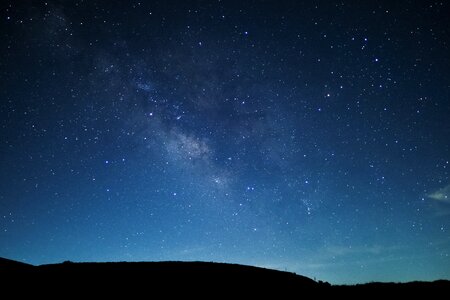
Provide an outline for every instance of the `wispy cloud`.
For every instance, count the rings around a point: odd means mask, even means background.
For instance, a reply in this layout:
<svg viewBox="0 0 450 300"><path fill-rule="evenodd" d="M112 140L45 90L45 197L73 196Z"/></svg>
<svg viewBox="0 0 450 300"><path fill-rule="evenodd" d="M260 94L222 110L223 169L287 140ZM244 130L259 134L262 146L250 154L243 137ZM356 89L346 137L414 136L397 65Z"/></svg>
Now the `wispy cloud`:
<svg viewBox="0 0 450 300"><path fill-rule="evenodd" d="M342 256L360 254L378 255L388 253L386 252L391 252L399 249L401 247L395 246L370 245L372 246L342 247L344 246L330 246L326 248L326 251L334 257L335 256Z"/></svg>
<svg viewBox="0 0 450 300"><path fill-rule="evenodd" d="M434 200L447 203L450 203L450 184L428 195L428 197Z"/></svg>

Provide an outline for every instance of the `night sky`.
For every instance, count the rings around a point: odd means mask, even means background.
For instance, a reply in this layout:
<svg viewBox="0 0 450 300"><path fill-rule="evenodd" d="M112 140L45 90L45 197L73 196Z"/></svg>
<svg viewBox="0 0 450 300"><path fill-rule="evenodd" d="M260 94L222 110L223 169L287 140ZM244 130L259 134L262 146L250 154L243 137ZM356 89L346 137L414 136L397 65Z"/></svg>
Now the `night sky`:
<svg viewBox="0 0 450 300"><path fill-rule="evenodd" d="M65 261L126 261L195 260L237 263L285 270L334 283L450 279L450 4L445 1L144 1L4 1L0 5L0 256L34 264L55 263Z"/></svg>

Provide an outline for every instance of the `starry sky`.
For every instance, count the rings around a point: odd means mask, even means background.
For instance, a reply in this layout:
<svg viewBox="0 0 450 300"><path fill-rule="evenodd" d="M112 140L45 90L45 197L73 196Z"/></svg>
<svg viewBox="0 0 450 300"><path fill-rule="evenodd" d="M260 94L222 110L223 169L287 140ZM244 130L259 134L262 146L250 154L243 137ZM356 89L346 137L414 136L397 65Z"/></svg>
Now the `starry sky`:
<svg viewBox="0 0 450 300"><path fill-rule="evenodd" d="M450 3L443 1L65 1L4 1L0 5L0 256L34 264L54 263L65 261L129 261L194 260L238 263L285 270L334 283L450 279L450 104Z"/></svg>

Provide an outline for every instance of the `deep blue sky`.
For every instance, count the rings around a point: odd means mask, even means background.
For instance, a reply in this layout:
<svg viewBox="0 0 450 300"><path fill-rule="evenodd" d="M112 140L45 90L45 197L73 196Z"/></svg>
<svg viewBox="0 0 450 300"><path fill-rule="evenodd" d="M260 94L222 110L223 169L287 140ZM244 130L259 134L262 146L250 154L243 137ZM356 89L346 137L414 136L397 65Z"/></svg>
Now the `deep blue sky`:
<svg viewBox="0 0 450 300"><path fill-rule="evenodd" d="M0 4L0 256L36 264L75 261L205 260L247 264L287 270L334 283L450 279L450 142L450 49L449 3L437 1L144 1L4 1Z"/></svg>

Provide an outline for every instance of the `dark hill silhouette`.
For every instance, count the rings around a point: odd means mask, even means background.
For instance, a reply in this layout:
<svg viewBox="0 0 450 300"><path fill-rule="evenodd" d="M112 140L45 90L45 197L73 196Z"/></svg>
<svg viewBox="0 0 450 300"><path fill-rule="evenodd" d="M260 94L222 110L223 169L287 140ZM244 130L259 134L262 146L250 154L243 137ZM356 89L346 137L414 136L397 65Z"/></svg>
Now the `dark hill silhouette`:
<svg viewBox="0 0 450 300"><path fill-rule="evenodd" d="M48 276L71 276L76 275L82 278L109 278L109 281L127 281L131 280L135 282L143 280L154 283L163 284L169 282L173 283L177 285L186 284L194 285L199 283L213 285L218 284L237 285L249 285L255 281L263 285L277 285L286 288L295 286L308 287L308 288L317 286L316 282L309 278L291 273L243 265L219 263L193 262L127 262L105 263L78 263L66 262L61 264L41 265L36 268L39 273Z"/></svg>
<svg viewBox="0 0 450 300"><path fill-rule="evenodd" d="M60 288L73 290L75 286L82 289L91 290L119 291L130 290L136 293L149 290L153 292L163 290L178 294L182 291L191 294L196 291L204 292L210 290L221 291L225 293L232 291L253 291L259 294L276 290L278 294L282 294L300 289L307 289L316 288L320 285L312 279L292 273L244 265L220 263L196 262L119 262L97 263L83 263L63 262L65 263L34 266L24 264L28 268L18 268L14 270L10 268L4 272L0 265L0 277L6 277L11 284L19 283L25 283L42 288L52 288L56 286Z"/></svg>
<svg viewBox="0 0 450 300"><path fill-rule="evenodd" d="M243 265L220 263L194 262L126 262L104 263L80 263L66 262L59 264L52 264L35 266L0 258L0 276L6 279L5 287L21 284L25 286L38 286L41 291L53 290L57 288L66 291L101 291L102 295L110 294L114 296L116 292L149 293L154 296L158 293L163 292L171 294L194 295L200 294L215 297L222 294L231 295L235 293L257 295L297 295L303 291L311 291L323 293L361 293L365 294L375 292L389 293L398 291L404 293L415 290L441 289L450 290L450 281L443 280L432 282L389 283L373 283L350 286L335 286L292 273Z"/></svg>
<svg viewBox="0 0 450 300"><path fill-rule="evenodd" d="M0 272L2 272L2 273L6 271L11 272L17 272L22 271L29 270L35 266L28 264L0 257Z"/></svg>

